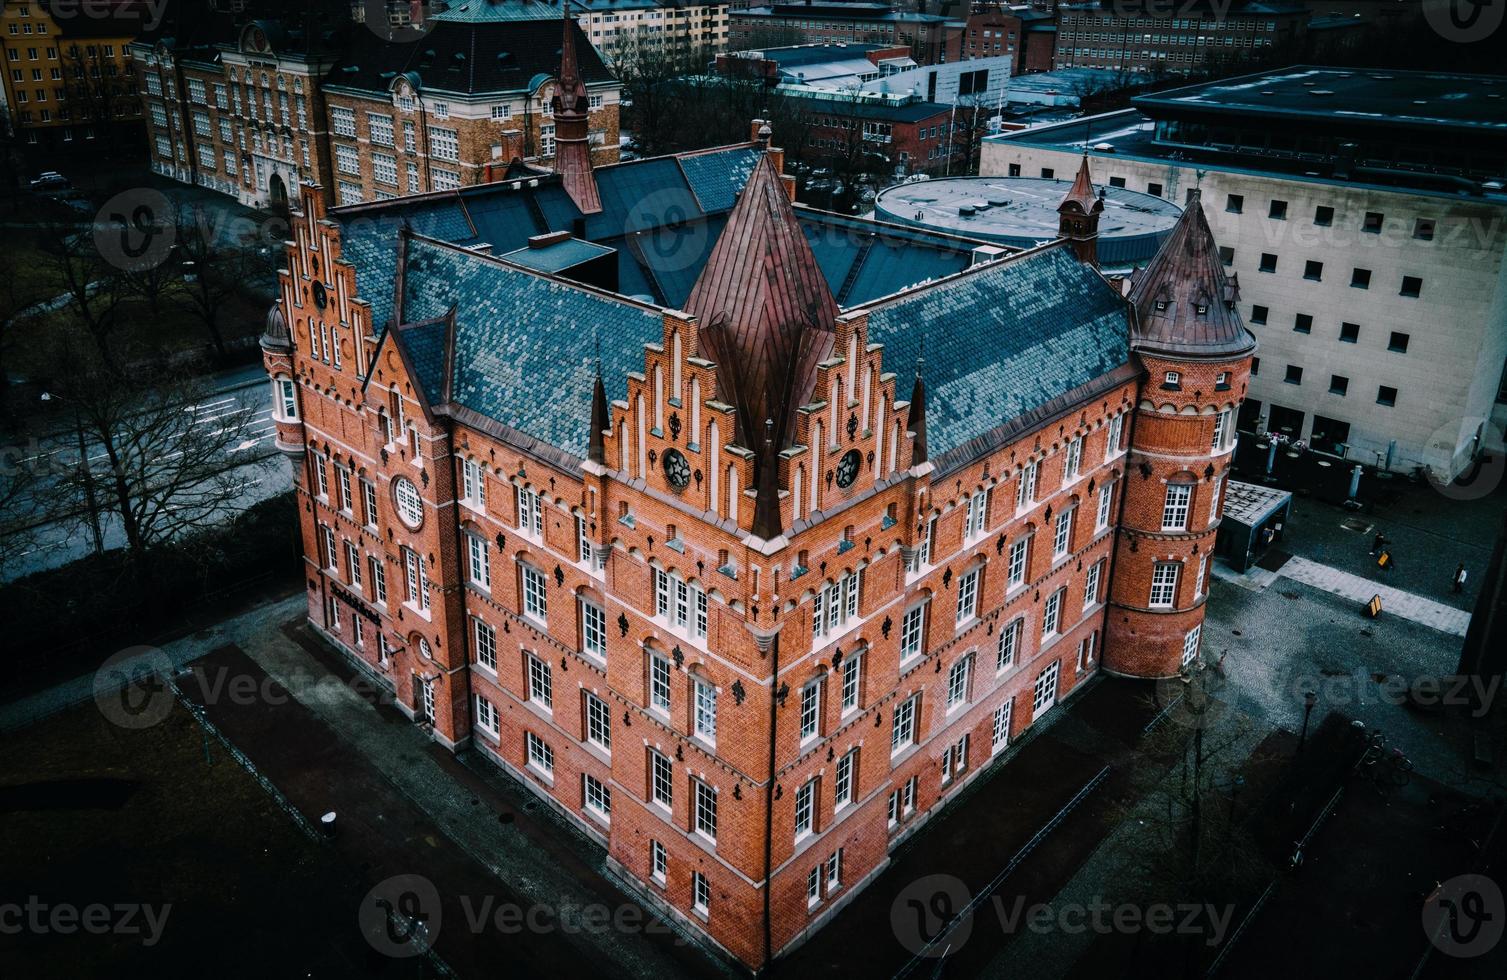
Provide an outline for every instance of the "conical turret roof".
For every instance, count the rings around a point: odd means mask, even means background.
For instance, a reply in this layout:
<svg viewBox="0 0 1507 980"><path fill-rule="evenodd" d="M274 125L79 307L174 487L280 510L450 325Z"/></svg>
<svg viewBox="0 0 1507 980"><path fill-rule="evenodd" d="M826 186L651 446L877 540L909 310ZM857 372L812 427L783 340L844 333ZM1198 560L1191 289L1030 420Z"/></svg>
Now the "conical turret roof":
<svg viewBox="0 0 1507 980"><path fill-rule="evenodd" d="M1255 350L1256 342L1244 325L1237 308L1238 285L1226 277L1214 238L1203 212L1198 191L1194 190L1181 218L1147 268L1137 276L1130 297L1138 318L1132 346L1149 352L1206 357L1237 355Z"/></svg>
<svg viewBox="0 0 1507 980"><path fill-rule="evenodd" d="M1085 214L1093 213L1102 211L1104 206L1102 199L1098 197L1092 183L1087 155L1081 159L1079 170L1071 187L1058 207L1059 212L1075 207Z"/></svg>

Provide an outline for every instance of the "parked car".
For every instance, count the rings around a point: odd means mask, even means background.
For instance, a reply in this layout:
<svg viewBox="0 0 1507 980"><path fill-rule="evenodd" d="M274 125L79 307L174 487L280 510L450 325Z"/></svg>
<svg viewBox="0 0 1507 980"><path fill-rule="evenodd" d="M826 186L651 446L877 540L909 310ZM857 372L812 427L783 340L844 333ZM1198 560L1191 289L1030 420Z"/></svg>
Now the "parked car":
<svg viewBox="0 0 1507 980"><path fill-rule="evenodd" d="M71 187L71 183L60 173L53 171L48 171L42 173L30 182L30 188L34 191L49 191L64 190Z"/></svg>

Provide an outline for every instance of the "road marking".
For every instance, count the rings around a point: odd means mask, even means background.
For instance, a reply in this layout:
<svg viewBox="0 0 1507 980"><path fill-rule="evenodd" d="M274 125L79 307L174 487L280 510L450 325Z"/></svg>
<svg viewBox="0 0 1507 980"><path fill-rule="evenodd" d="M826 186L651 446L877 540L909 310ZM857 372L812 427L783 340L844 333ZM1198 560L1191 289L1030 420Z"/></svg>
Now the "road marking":
<svg viewBox="0 0 1507 980"><path fill-rule="evenodd" d="M1389 614L1457 636L1464 637L1471 617L1468 612L1325 565L1295 555L1283 565L1279 575L1358 603L1367 603L1375 595L1381 595L1384 614Z"/></svg>

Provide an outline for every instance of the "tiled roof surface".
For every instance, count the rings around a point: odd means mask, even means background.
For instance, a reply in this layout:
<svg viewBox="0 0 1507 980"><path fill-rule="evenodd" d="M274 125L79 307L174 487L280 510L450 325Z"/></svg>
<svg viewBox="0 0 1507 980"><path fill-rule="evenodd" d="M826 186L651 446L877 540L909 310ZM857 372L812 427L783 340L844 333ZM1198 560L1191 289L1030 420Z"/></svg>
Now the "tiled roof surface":
<svg viewBox="0 0 1507 980"><path fill-rule="evenodd" d="M677 158L691 190L704 212L726 211L732 208L740 191L746 183L754 165L761 153L757 148L749 147L738 150L687 155Z"/></svg>
<svg viewBox="0 0 1507 980"><path fill-rule="evenodd" d="M445 393L444 373L449 322L442 312L439 319L431 320L404 327L399 332L404 350L407 354L416 376L415 380L425 393L430 405L434 406L443 402Z"/></svg>
<svg viewBox="0 0 1507 980"><path fill-rule="evenodd" d="M515 268L461 249L416 238L409 240L404 278L406 319L415 322L444 316L452 305L457 309L454 368L450 401L584 459L587 451L598 341L609 398L625 398L625 374L643 369L643 344L662 338L662 316L656 311ZM396 334L421 372L426 389L443 381L434 379L434 331L427 327L400 329Z"/></svg>
<svg viewBox="0 0 1507 980"><path fill-rule="evenodd" d="M597 244L574 239L567 240L541 247L526 247L501 254L502 258L517 264L543 272L551 273L574 266L610 253L611 249Z"/></svg>
<svg viewBox="0 0 1507 980"><path fill-rule="evenodd" d="M1129 360L1127 306L1105 280L1062 247L1052 247L985 266L940 285L919 289L870 308L869 339L882 344L885 369L907 378L924 349L924 375L927 387L928 451L934 458L1125 364Z"/></svg>

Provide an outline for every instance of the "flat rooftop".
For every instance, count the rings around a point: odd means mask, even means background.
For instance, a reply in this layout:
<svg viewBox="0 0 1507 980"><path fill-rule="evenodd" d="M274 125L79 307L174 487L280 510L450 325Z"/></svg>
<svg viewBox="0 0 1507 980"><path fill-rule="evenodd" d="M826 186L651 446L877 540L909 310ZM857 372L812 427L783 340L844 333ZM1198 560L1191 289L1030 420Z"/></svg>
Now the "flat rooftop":
<svg viewBox="0 0 1507 980"><path fill-rule="evenodd" d="M1167 90L1134 98L1131 103L1157 117L1167 111L1209 110L1222 115L1319 120L1335 119L1395 126L1507 134L1507 77L1443 72L1358 70L1294 65L1288 68Z"/></svg>

